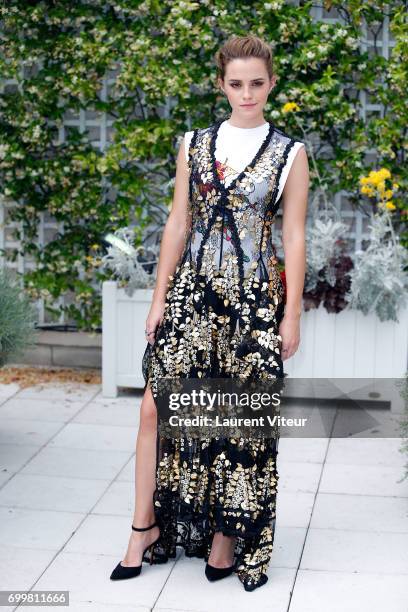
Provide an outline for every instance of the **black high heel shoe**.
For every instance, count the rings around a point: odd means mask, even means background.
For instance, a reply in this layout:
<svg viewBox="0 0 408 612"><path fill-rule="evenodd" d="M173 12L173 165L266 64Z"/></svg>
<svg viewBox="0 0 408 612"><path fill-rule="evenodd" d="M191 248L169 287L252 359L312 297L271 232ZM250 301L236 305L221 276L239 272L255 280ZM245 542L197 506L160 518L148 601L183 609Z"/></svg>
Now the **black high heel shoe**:
<svg viewBox="0 0 408 612"><path fill-rule="evenodd" d="M207 578L210 582L216 581L224 578L232 574L236 567L236 563L229 567L225 568L217 568L210 565L207 561L205 569L205 574Z"/></svg>
<svg viewBox="0 0 408 612"><path fill-rule="evenodd" d="M111 580L119 580L126 579L138 576L141 572L143 560L143 557L148 549L150 552L150 564L154 563L153 562L154 552L155 546L161 538L161 533L158 538L152 543L143 551L142 562L139 566L123 566L120 561L113 571L110 577ZM132 530L141 532L149 530L156 526L158 526L156 522L149 527L143 528L137 528L132 525Z"/></svg>

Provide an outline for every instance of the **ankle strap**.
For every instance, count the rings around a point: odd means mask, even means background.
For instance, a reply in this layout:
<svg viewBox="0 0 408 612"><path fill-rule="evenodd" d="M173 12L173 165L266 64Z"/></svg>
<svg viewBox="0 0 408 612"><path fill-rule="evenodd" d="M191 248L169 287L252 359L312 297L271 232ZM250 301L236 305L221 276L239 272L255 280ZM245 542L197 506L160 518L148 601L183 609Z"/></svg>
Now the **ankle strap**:
<svg viewBox="0 0 408 612"><path fill-rule="evenodd" d="M132 530L137 531L144 531L149 530L156 526L157 524L156 522L151 525L151 526L143 528L137 528L132 525Z"/></svg>

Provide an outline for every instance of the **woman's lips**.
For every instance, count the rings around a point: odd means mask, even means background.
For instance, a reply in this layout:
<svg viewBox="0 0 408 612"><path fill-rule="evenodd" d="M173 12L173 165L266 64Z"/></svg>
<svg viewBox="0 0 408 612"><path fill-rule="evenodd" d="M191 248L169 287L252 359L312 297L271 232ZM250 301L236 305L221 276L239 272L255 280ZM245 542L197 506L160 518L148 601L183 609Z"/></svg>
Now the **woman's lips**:
<svg viewBox="0 0 408 612"><path fill-rule="evenodd" d="M243 107L251 107L256 105L256 103L252 103L254 104L248 104L240 105Z"/></svg>

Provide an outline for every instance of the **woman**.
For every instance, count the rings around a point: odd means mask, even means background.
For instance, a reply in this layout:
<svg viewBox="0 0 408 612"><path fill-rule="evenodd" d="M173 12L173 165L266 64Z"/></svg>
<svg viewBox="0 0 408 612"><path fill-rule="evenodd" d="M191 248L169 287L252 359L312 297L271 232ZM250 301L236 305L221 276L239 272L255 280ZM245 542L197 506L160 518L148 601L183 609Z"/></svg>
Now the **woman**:
<svg viewBox="0 0 408 612"><path fill-rule="evenodd" d="M248 378L264 380L284 377L282 361L294 355L299 345L301 304L305 270L305 224L309 178L306 147L263 118L263 109L276 82L270 46L256 36L232 37L217 53L218 83L233 110L230 117L185 134L178 153L173 205L162 238L156 286L146 325L147 345L143 362L145 383L136 453L136 497L134 518L127 553L111 574L112 579L128 578L140 574L142 559L157 564L176 556L176 545L183 546L186 554L207 560L205 574L211 582L235 572L248 592L265 584L274 539L277 475L276 464L278 437L261 442L257 439L212 438L200 443L161 436L157 427L156 402L159 378ZM282 239L285 257L286 293L281 280L271 238L272 226L280 201L283 207Z"/></svg>

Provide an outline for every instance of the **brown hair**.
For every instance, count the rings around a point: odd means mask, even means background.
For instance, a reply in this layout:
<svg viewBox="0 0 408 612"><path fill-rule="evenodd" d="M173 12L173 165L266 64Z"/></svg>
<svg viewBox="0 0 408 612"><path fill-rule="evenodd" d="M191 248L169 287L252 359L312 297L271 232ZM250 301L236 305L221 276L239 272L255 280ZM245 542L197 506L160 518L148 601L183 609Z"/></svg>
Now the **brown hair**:
<svg viewBox="0 0 408 612"><path fill-rule="evenodd" d="M216 53L215 58L217 69L217 75L222 81L225 77L226 67L229 61L236 59L242 59L252 57L263 59L270 79L274 75L273 61L273 54L271 46L263 40L256 36L252 35L247 36L231 36Z"/></svg>

